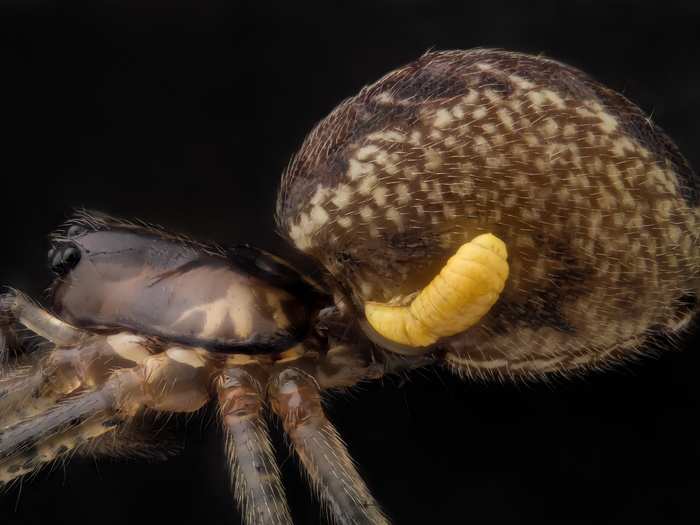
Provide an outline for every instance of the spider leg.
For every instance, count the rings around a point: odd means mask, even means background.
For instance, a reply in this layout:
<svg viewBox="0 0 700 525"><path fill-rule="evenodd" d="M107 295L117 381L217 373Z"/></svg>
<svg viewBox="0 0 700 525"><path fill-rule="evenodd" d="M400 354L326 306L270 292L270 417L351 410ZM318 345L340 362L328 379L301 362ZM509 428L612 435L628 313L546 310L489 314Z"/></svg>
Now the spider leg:
<svg viewBox="0 0 700 525"><path fill-rule="evenodd" d="M301 461L323 503L328 505L331 514L338 524L385 524L389 523L358 473L340 436L325 415L321 403L321 395L319 386L315 378L300 368L287 367L278 372L270 384L271 406L282 420L285 431Z"/></svg>
<svg viewBox="0 0 700 525"><path fill-rule="evenodd" d="M127 391L126 385L119 387L115 381L111 381L100 389L67 399L37 417L25 420L3 430L0 434L0 484L7 483L18 477L33 471L45 464L74 449L86 440L100 436L114 429L119 423L124 414L120 414L119 395Z"/></svg>
<svg viewBox="0 0 700 525"><path fill-rule="evenodd" d="M76 391L80 388L92 388L102 384L114 369L133 367L146 359L151 353L144 338L128 333L123 333L107 336L101 336L83 332L80 337L81 344L75 347L59 348L46 352L31 366L22 366L11 369L5 377L0 378L0 430L20 420L32 417L48 409L63 397Z"/></svg>
<svg viewBox="0 0 700 525"><path fill-rule="evenodd" d="M149 357L136 367L119 369L111 374L108 380L97 389L63 399L51 409L0 431L0 484L9 482L42 466L115 429L130 419L143 408L174 412L190 412L198 410L208 401L211 382L215 371L200 350L172 347L159 354Z"/></svg>
<svg viewBox="0 0 700 525"><path fill-rule="evenodd" d="M217 387L220 412L227 436L227 449L236 499L245 523L249 525L292 525L292 520L289 511L270 439L266 422L263 415L264 392L260 382L255 377L255 370L249 368L238 367L225 369L219 378Z"/></svg>
<svg viewBox="0 0 700 525"><path fill-rule="evenodd" d="M79 344L85 336L86 332L69 324L53 315L35 303L31 299L21 292L16 290L0 295L0 321L3 317L6 322L10 320L20 323L38 335L58 346L74 346Z"/></svg>

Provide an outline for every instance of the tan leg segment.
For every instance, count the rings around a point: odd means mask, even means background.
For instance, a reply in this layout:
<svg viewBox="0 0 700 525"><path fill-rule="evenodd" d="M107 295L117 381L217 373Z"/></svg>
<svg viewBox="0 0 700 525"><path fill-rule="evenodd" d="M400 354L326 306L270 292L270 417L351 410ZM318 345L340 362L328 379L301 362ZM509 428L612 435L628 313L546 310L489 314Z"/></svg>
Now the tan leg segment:
<svg viewBox="0 0 700 525"><path fill-rule="evenodd" d="M89 439L103 435L117 427L120 418L129 412L123 408L127 397L137 386L135 382L122 382L111 381L102 388L67 400L35 418L23 421L0 432L0 486L33 471L74 449Z"/></svg>
<svg viewBox="0 0 700 525"><path fill-rule="evenodd" d="M440 338L455 335L476 324L494 305L503 289L509 273L506 245L492 234L484 234L461 246L455 255L451 257L438 275L413 300L409 306L395 306L388 304L369 302L365 304L365 315L369 324L378 334L392 342L409 347L428 347Z"/></svg>
<svg viewBox="0 0 700 525"><path fill-rule="evenodd" d="M0 431L0 484L6 483L18 477L33 471L97 437L101 436L117 427L121 421L131 418L142 406L158 410L190 412L200 408L209 400L209 389L213 372L198 350L175 347L145 359L140 366L115 371L104 384L96 390L62 400L55 407Z"/></svg>
<svg viewBox="0 0 700 525"><path fill-rule="evenodd" d="M74 346L79 344L87 333L59 319L36 304L24 294L18 291L13 291L3 295L0 301L0 307L4 311L4 315L10 317L43 338L59 346Z"/></svg>
<svg viewBox="0 0 700 525"><path fill-rule="evenodd" d="M358 473L338 433L326 417L322 408L319 388L313 378L299 369L287 368L279 373L270 384L270 391L272 408L281 418L286 432L292 444L323 503L328 505L330 512L337 524L388 524L387 520Z"/></svg>
<svg viewBox="0 0 700 525"><path fill-rule="evenodd" d="M8 427L20 420L33 417L55 405L58 400L81 388L93 388L102 384L113 370L135 366L144 361L150 354L142 337L126 333L107 336L83 335L83 345L73 348L58 348L45 354L34 366L18 368L10 371L7 376L0 378L0 429Z"/></svg>
<svg viewBox="0 0 700 525"><path fill-rule="evenodd" d="M249 372L242 368L232 368L224 371L219 378L217 387L220 411L227 437L227 449L236 499L246 525L293 525L287 504L279 472L263 414L263 393L261 385Z"/></svg>

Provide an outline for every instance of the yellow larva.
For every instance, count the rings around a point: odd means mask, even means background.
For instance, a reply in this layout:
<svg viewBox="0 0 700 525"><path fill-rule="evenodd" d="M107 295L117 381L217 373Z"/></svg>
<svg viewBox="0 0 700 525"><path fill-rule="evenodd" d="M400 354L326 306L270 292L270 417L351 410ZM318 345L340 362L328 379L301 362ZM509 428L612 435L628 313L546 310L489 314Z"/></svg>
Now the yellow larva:
<svg viewBox="0 0 700 525"><path fill-rule="evenodd" d="M383 337L399 344L414 347L429 346L440 338L455 335L476 324L494 305L503 289L509 273L506 245L494 234L486 233L461 246L455 255L451 257L441 271L415 298L409 306L395 306L368 301L365 305L365 315L372 328Z"/></svg>

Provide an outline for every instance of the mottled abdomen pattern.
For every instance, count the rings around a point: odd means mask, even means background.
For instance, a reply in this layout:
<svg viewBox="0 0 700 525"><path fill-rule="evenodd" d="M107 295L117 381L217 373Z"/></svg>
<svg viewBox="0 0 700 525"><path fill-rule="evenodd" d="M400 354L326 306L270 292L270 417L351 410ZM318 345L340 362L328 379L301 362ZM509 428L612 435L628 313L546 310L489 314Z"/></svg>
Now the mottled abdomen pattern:
<svg viewBox="0 0 700 525"><path fill-rule="evenodd" d="M571 67L543 58L496 50L433 52L393 72L341 104L310 133L284 175L278 203L278 225L298 248L319 260L357 305L367 300L405 304L440 271L445 262L463 243L486 231L505 240L512 272L499 302L476 327L440 341L449 362L465 374L525 375L603 365L634 353L651 333L676 330L696 311L700 285L699 201L698 180L672 141L632 103Z"/></svg>

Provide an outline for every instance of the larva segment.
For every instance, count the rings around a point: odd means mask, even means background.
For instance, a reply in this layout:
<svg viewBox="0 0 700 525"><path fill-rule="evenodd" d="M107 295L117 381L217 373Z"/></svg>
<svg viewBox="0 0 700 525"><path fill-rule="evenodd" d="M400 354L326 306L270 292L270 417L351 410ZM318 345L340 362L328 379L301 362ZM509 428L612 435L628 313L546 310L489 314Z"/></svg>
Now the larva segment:
<svg viewBox="0 0 700 525"><path fill-rule="evenodd" d="M455 335L475 325L494 305L503 289L508 276L507 250L505 244L493 234L487 233L478 236L458 249L435 278L422 290L408 306L396 306L368 301L365 305L365 315L372 328L382 336L394 342L411 347L429 346L440 338Z"/></svg>
<svg viewBox="0 0 700 525"><path fill-rule="evenodd" d="M217 387L220 412L227 439L227 450L236 500L247 525L291 525L292 521L287 504L279 472L274 455L263 413L263 393L259 382L243 368L231 368L224 371L219 378Z"/></svg>

